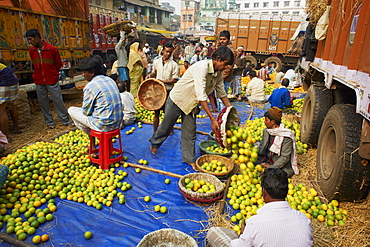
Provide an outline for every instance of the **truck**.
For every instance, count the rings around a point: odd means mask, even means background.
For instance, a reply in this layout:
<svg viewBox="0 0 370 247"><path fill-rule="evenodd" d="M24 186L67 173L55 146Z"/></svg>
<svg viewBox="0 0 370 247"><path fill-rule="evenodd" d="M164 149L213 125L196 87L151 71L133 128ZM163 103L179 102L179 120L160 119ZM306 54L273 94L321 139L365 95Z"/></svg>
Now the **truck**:
<svg viewBox="0 0 370 247"><path fill-rule="evenodd" d="M65 76L72 77L74 73L74 69L79 60L90 56L90 26L88 18L89 9L87 0L75 0L69 1L69 5L65 5L65 1L58 0L54 1L42 1L38 0L34 1L27 0L23 1L16 1L4 0L0 2L0 58L4 59L6 63L10 64L14 71L18 75L21 85L32 81L31 73L32 69L28 52L30 47L26 39L25 34L28 29L35 28L39 30L43 39L58 48L63 62L62 72Z"/></svg>
<svg viewBox="0 0 370 247"><path fill-rule="evenodd" d="M90 40L90 46L92 55L101 57L104 61L108 60L111 64L117 59L115 51L115 46L118 42L117 37L111 37L103 31L103 27L117 22L126 20L128 19L127 12L123 11L114 10L101 7L90 4L89 7L89 16L91 24L91 30L92 36Z"/></svg>
<svg viewBox="0 0 370 247"><path fill-rule="evenodd" d="M331 9L327 34L324 40L318 41L316 53L313 61L308 61L303 57L299 65L300 76L304 86L308 89L301 115L301 141L317 148L316 166L317 174L317 181L324 195L329 199L335 199L353 201L363 198L369 193L370 181L370 61L368 41L370 37L370 1L333 0L330 5Z"/></svg>
<svg viewBox="0 0 370 247"><path fill-rule="evenodd" d="M228 30L231 36L230 39L234 47L235 48L243 46L246 53L247 64L254 63L257 67L262 63L272 63L277 71L279 71L283 65L296 65L298 60L298 54L287 53L292 44L291 38L295 32L298 26L301 22L302 17L294 15L290 16L286 15L281 16L264 14L258 15L246 13L236 13L222 12L216 19L216 34L218 34L224 30Z"/></svg>

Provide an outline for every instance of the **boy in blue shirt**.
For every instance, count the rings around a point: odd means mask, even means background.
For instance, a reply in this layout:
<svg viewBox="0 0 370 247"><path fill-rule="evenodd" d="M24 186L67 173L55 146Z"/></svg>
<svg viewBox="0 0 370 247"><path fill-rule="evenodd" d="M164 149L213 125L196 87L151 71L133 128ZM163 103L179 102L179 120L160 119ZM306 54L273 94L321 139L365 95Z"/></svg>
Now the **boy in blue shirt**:
<svg viewBox="0 0 370 247"><path fill-rule="evenodd" d="M268 100L271 105L271 107L274 107L275 106L281 109L282 109L291 105L291 99L289 90L287 88L289 84L289 79L286 79L286 78L282 80L282 86L274 90L272 94L269 98Z"/></svg>

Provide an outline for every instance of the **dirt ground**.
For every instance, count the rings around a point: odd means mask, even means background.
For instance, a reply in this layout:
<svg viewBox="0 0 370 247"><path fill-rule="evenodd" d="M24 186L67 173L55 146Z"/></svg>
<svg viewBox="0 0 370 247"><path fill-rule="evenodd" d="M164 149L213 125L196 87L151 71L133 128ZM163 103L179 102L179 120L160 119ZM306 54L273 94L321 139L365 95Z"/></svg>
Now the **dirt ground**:
<svg viewBox="0 0 370 247"><path fill-rule="evenodd" d="M311 220L314 231L314 236L315 246L333 246L370 247L370 198L361 202L354 203L346 202L340 203L341 207L349 211L347 223L343 226L327 227L324 222L319 222L315 219ZM23 129L21 134L11 134L13 140L10 144L9 152L11 153L24 146L42 140L49 140L71 129L61 124L56 114L52 104L50 104L56 125L56 129L47 129L41 112L38 106L36 99L32 99L33 104L30 123ZM293 181L297 183L301 183L310 188L313 187L318 189L317 185L315 181L316 173L315 167L316 161L316 149L309 149L308 153L299 156L300 170L300 174L294 177ZM81 106L82 98L71 100L65 100L66 107L75 106Z"/></svg>

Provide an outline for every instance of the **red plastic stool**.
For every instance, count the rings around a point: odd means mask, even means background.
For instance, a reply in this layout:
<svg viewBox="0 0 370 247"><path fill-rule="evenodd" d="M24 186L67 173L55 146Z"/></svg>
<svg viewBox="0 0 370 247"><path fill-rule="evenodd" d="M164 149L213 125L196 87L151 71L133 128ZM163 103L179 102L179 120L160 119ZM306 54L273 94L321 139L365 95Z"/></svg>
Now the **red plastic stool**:
<svg viewBox="0 0 370 247"><path fill-rule="evenodd" d="M120 129L118 129L108 132L102 132L94 130L90 130L90 142L89 153L91 161L100 165L101 169L106 170L104 169L109 169L109 165L113 163L118 162L122 159L123 155L122 154L122 144L120 136ZM113 148L112 138L118 135L119 144L119 148ZM119 157L111 158L113 151L119 152ZM95 142L96 138L100 139L99 140L99 148L95 147L97 146ZM98 158L93 158L91 154L98 154Z"/></svg>

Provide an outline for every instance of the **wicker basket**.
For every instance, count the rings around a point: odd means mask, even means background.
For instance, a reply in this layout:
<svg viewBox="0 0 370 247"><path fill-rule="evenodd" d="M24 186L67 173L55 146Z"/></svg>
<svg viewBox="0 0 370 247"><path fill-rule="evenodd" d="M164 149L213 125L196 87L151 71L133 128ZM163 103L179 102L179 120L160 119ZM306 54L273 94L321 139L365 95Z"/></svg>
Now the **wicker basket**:
<svg viewBox="0 0 370 247"><path fill-rule="evenodd" d="M103 27L103 31L109 35L111 37L116 37L120 36L120 32L121 26L125 27L123 28L126 33L130 33L133 27L135 27L135 23L131 21L122 21L120 22L114 23Z"/></svg>
<svg viewBox="0 0 370 247"><path fill-rule="evenodd" d="M213 155L207 154L209 155L204 155L200 157L196 160L196 166L199 171L205 173L213 175L218 177L222 177L223 178L228 176L234 169L234 163L232 160L232 159L224 157L217 155ZM221 161L227 168L227 172L219 173L215 173L201 168L202 165L207 162L208 163L209 163L213 160Z"/></svg>
<svg viewBox="0 0 370 247"><path fill-rule="evenodd" d="M83 89L64 89L66 90L62 90L62 95L64 100L69 100L78 99L82 97L83 93Z"/></svg>
<svg viewBox="0 0 370 247"><path fill-rule="evenodd" d="M206 150L206 148L212 146L216 144L216 145L220 146L218 142L213 140L206 140L208 141L203 141L198 145L200 149L201 153L206 154L217 155L219 155L223 156L228 157L232 155L232 152L230 151L227 153L222 153L214 152Z"/></svg>
<svg viewBox="0 0 370 247"><path fill-rule="evenodd" d="M224 187L222 183L217 177L210 174L202 173L192 173L184 175L179 181L178 184L180 192L188 199L194 201L204 203L211 203L216 201L222 198L223 194ZM205 181L215 185L216 190L215 192L207 193L200 193L196 192L186 189L185 179L188 178L192 180L197 180L204 179Z"/></svg>
<svg viewBox="0 0 370 247"><path fill-rule="evenodd" d="M230 146L227 142L227 136L226 132L230 127L230 125L237 126L239 126L240 119L238 115L237 109L233 106L229 106L222 109L222 111L218 114L217 119L217 121L220 127L217 132L216 135L216 139L220 144L223 147L231 148L228 146Z"/></svg>
<svg viewBox="0 0 370 247"><path fill-rule="evenodd" d="M198 246L196 241L189 235L185 233L175 229L168 228L164 228L150 233L144 236L137 246L138 247L184 247L182 246L191 247L196 247Z"/></svg>
<svg viewBox="0 0 370 247"><path fill-rule="evenodd" d="M137 93L139 102L144 109L149 110L156 110L161 109L161 108L164 104L166 102L167 96L167 92L164 83L156 79L146 79L140 86Z"/></svg>

